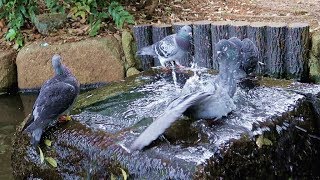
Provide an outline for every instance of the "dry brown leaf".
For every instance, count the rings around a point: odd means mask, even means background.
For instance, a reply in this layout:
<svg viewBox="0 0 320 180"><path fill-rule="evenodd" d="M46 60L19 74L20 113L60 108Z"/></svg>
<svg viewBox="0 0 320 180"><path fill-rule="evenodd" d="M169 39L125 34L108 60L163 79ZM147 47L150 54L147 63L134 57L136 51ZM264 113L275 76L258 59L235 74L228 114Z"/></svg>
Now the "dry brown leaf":
<svg viewBox="0 0 320 180"><path fill-rule="evenodd" d="M0 22L0 29L4 28L5 26L5 24L4 19L1 19Z"/></svg>

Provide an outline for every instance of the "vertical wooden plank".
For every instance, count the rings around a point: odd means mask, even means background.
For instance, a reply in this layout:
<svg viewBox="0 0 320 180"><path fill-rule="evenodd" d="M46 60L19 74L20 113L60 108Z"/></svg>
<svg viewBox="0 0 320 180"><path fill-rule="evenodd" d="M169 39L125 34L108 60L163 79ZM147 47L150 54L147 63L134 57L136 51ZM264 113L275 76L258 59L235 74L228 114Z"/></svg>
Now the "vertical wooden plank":
<svg viewBox="0 0 320 180"><path fill-rule="evenodd" d="M156 24L152 26L152 39L153 43L155 43L161 40L167 36L171 34L172 34L172 26L167 24ZM154 66L159 66L161 65L159 60L156 58L154 58Z"/></svg>
<svg viewBox="0 0 320 180"><path fill-rule="evenodd" d="M230 24L229 29L228 27L229 33L229 38L234 37L236 37L242 40L243 39L247 37L247 27L249 26L249 22L243 21L232 21Z"/></svg>
<svg viewBox="0 0 320 180"><path fill-rule="evenodd" d="M181 65L186 66L190 66L192 61L193 61L193 57L194 51L193 46L191 46L190 50L186 57L182 59L179 61ZM180 29L181 28L186 25L188 25L192 27L192 22L188 21L182 21L184 22L179 22L173 23L173 29L174 33L177 33ZM193 44L193 39L192 37L191 44Z"/></svg>
<svg viewBox="0 0 320 180"><path fill-rule="evenodd" d="M267 40L266 35L267 23L259 22L254 22L252 23L251 23L247 30L247 37L253 41L258 49L259 55L259 60L256 72L261 75L264 75L266 72L267 51Z"/></svg>
<svg viewBox="0 0 320 180"><path fill-rule="evenodd" d="M279 78L283 77L285 71L284 70L284 65L286 50L285 44L286 34L286 23L269 23L267 27L267 32L266 36L267 40L267 59L266 63L267 73L270 77Z"/></svg>
<svg viewBox="0 0 320 180"><path fill-rule="evenodd" d="M137 25L133 27L134 36L137 46L137 48L138 50L144 47L148 46L152 44L152 26L150 25ZM139 58L141 61L142 69L145 70L149 69L154 65L153 62L153 57L151 56L139 56Z"/></svg>
<svg viewBox="0 0 320 180"><path fill-rule="evenodd" d="M196 64L200 67L212 68L212 49L211 30L211 22L209 21L197 21L193 23L193 27L194 45L194 60Z"/></svg>
<svg viewBox="0 0 320 180"><path fill-rule="evenodd" d="M215 49L215 45L222 39L229 39L229 31L228 29L230 25L230 22L226 21L216 21L211 23L211 30L212 48L212 52L213 56L212 57L213 69L218 70L219 68L219 66L217 60L217 53Z"/></svg>
<svg viewBox="0 0 320 180"><path fill-rule="evenodd" d="M308 80L309 76L308 58L309 40L309 25L306 23L292 23L288 25L286 39L286 49L287 49L286 53L285 64L286 78L288 78L295 79L300 81L304 81Z"/></svg>

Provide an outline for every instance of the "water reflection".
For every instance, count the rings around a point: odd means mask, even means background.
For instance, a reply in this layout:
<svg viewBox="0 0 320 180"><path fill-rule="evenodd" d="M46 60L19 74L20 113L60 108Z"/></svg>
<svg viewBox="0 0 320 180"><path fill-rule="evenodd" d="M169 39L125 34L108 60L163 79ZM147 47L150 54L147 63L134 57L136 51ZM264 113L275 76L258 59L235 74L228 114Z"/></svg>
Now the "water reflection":
<svg viewBox="0 0 320 180"><path fill-rule="evenodd" d="M27 94L21 95L1 95L0 98L0 163L0 179L4 179L8 180L13 179L11 165L11 144L14 134L16 126L18 125L31 110L36 97L36 95L32 94Z"/></svg>

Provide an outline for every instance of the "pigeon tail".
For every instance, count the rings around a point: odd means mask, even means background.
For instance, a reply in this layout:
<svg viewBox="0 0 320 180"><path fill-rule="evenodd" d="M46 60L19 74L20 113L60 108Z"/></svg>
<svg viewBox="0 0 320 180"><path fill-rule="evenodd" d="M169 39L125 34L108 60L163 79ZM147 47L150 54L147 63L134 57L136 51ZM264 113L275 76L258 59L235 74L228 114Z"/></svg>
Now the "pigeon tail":
<svg viewBox="0 0 320 180"><path fill-rule="evenodd" d="M149 46L141 48L139 51L138 50L136 54L141 56L144 55L157 56L155 52L154 51L152 46Z"/></svg>

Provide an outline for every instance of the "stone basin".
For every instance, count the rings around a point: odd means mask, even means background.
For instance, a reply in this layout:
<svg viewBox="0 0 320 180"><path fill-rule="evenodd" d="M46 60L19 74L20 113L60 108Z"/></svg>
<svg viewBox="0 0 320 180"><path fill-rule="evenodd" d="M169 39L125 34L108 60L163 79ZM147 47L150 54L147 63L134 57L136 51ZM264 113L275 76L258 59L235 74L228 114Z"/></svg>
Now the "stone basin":
<svg viewBox="0 0 320 180"><path fill-rule="evenodd" d="M177 84L172 83L172 72L165 72L158 69L154 69L136 76L131 77L122 82L113 83L101 88L84 93L79 98L73 110L73 121L46 129L41 142L49 138L53 145L49 147L44 143L39 143L45 157L52 157L57 163L57 168L53 167L48 163L41 163L38 150L30 146L28 137L17 130L16 137L13 148L12 163L15 178L21 179L29 177L47 179L81 179L85 178L96 179L107 179L128 176L133 179L204 179L250 177L258 178L267 177L320 177L318 169L320 164L319 151L320 146L319 129L320 121L319 116L318 97L320 90L320 85L298 83L286 80L278 80L266 78L259 78L251 88L238 88L234 98L237 109L224 118L216 120L197 120L183 117L166 130L163 137L159 138L143 150L130 153L125 150L151 122L155 118L160 115L169 103L179 95L179 89L192 74L192 72L177 72Z"/></svg>

